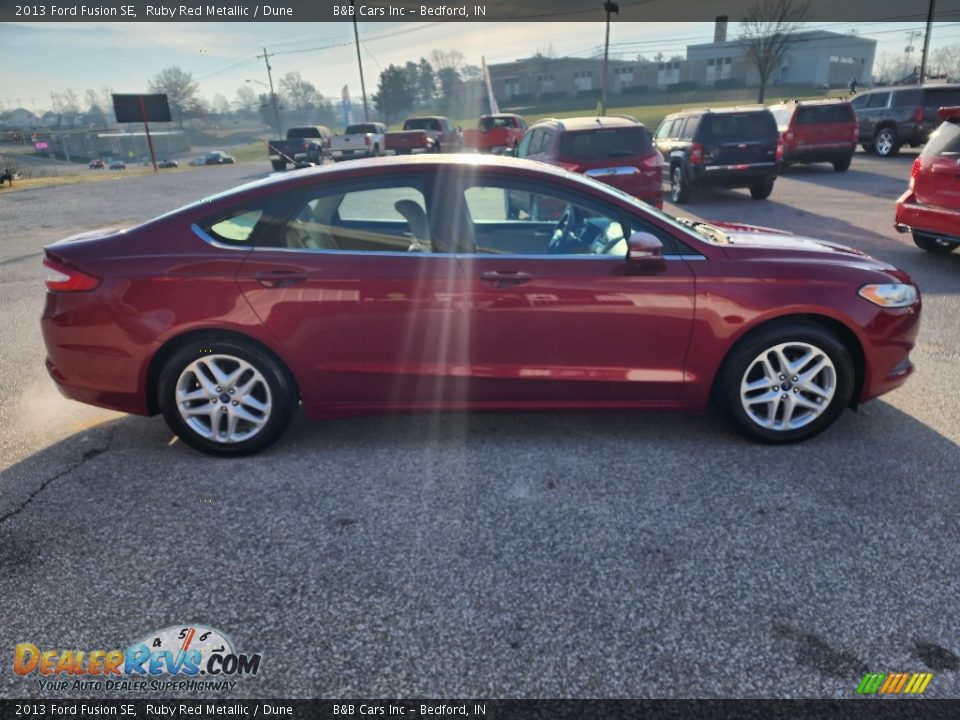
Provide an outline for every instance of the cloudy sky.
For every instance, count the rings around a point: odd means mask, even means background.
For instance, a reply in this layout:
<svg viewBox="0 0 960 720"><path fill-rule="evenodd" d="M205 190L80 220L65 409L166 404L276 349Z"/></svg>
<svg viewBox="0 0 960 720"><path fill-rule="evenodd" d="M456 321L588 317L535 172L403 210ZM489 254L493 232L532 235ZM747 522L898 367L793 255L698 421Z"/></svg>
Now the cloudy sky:
<svg viewBox="0 0 960 720"><path fill-rule="evenodd" d="M85 89L108 86L115 92L144 92L149 79L166 67L176 65L191 73L207 99L218 92L231 100L247 79L266 83L265 65L257 56L265 45L274 56L271 60L275 80L288 72L298 71L326 96L339 97L340 88L347 83L355 99L359 97L359 80L351 23L0 23L0 111L20 106L41 112L51 107L50 93L74 89L82 98ZM434 49L462 51L468 63L480 65L481 55L490 63L508 61L540 52L563 56L589 57L602 48L604 29L603 23L359 23L367 93L374 91L380 70L392 63L399 64L428 55ZM621 23L614 23L611 32L611 56L626 57L684 54L686 44L713 40L712 23ZM817 27L838 32L854 32L878 40L878 53L903 54L909 30L923 30L922 23L818 23ZM933 46L960 43L960 22L935 24ZM923 37L914 38L917 60Z"/></svg>

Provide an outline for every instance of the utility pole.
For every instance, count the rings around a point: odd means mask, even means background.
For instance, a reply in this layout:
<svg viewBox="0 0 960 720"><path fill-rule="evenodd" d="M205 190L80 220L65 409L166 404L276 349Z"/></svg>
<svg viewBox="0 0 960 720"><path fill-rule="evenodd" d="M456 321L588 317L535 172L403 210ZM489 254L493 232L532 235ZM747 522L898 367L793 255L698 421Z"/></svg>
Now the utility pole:
<svg viewBox="0 0 960 720"><path fill-rule="evenodd" d="M356 16L354 12L350 12L353 19L353 25L359 72L360 76L361 89L364 111L364 118L365 122L369 122L369 116L362 65ZM351 10L353 10L355 0L350 0Z"/></svg>
<svg viewBox="0 0 960 720"><path fill-rule="evenodd" d="M915 49L913 45L914 40L922 34L920 30L914 30L906 33L908 44L904 52L905 54L902 74L905 79L909 69L911 55Z"/></svg>
<svg viewBox="0 0 960 720"><path fill-rule="evenodd" d="M262 56L257 56L257 59L264 59L268 76L271 99L271 103L273 107L274 114L276 125L277 136L278 138L282 136L282 131L277 104L277 101L272 80L271 67L268 58L272 56L267 53L267 49L264 47Z"/></svg>
<svg viewBox="0 0 960 720"><path fill-rule="evenodd" d="M601 116L605 115L607 108L608 78L608 58L610 31L610 19L611 13L619 14L619 7L618 3L612 0L605 0L603 7L606 13L606 32L603 63L602 78L602 95L600 113Z"/></svg>
<svg viewBox="0 0 960 720"><path fill-rule="evenodd" d="M922 85L926 74L929 52L929 47L935 8L935 0L930 0L929 5L922 55L920 70L918 77L918 84Z"/></svg>

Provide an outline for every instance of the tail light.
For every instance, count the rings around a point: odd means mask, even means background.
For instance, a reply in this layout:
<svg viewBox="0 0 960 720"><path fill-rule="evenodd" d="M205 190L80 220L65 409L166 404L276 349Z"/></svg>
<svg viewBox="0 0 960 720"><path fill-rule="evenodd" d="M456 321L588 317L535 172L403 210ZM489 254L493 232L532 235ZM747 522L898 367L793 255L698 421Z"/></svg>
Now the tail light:
<svg viewBox="0 0 960 720"><path fill-rule="evenodd" d="M701 143L693 143L690 149L690 162L694 164L702 164L703 160L703 149Z"/></svg>
<svg viewBox="0 0 960 720"><path fill-rule="evenodd" d="M658 151L655 152L643 158L640 163L640 170L646 177L653 178L661 178L662 176L664 162L662 154Z"/></svg>
<svg viewBox="0 0 960 720"><path fill-rule="evenodd" d="M81 292L93 290L99 286L102 281L98 278L46 257L43 262L43 278L49 292Z"/></svg>
<svg viewBox="0 0 960 720"><path fill-rule="evenodd" d="M782 139L778 139L776 147L775 156L775 162L782 162L784 157L784 143Z"/></svg>
<svg viewBox="0 0 960 720"><path fill-rule="evenodd" d="M921 165L921 161L919 157L917 157L914 162L912 168L909 183L909 189L914 190L918 177L919 179Z"/></svg>
<svg viewBox="0 0 960 720"><path fill-rule="evenodd" d="M859 140L859 127L857 123L855 123L852 128L851 139L855 145Z"/></svg>
<svg viewBox="0 0 960 720"><path fill-rule="evenodd" d="M366 146L370 146L371 142L371 139L369 135L365 135L364 137L364 141Z"/></svg>
<svg viewBox="0 0 960 720"><path fill-rule="evenodd" d="M923 122L924 118L924 106L918 106L915 110L913 114L912 118L914 122L919 124Z"/></svg>
<svg viewBox="0 0 960 720"><path fill-rule="evenodd" d="M782 139L785 144L789 143L793 143L795 137L793 131L787 131L782 134Z"/></svg>

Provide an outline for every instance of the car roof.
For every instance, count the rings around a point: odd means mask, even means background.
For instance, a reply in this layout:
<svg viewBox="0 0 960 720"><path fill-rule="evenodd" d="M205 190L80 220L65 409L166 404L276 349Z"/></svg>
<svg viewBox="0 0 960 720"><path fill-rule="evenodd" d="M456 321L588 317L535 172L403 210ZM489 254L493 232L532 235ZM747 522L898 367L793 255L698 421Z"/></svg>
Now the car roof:
<svg viewBox="0 0 960 720"><path fill-rule="evenodd" d="M937 84L926 83L922 85L911 84L907 85L895 85L875 87L864 90L858 94L867 94L881 92L912 90L950 89L955 89L960 88L960 83L947 83L935 83Z"/></svg>
<svg viewBox="0 0 960 720"><path fill-rule="evenodd" d="M765 105L752 104L750 105L717 107L707 108L692 108L686 109L667 115L665 119L694 115L713 114L721 114L751 112L770 111Z"/></svg>
<svg viewBox="0 0 960 720"><path fill-rule="evenodd" d="M788 105L799 106L839 105L849 104L849 101L845 98L821 98L817 99L796 99L782 100L771 105L771 107L790 106Z"/></svg>
<svg viewBox="0 0 960 720"><path fill-rule="evenodd" d="M567 132L627 127L644 127L635 118L625 115L611 115L607 116L589 116L558 119L552 118L544 118L533 125L549 125L561 131Z"/></svg>

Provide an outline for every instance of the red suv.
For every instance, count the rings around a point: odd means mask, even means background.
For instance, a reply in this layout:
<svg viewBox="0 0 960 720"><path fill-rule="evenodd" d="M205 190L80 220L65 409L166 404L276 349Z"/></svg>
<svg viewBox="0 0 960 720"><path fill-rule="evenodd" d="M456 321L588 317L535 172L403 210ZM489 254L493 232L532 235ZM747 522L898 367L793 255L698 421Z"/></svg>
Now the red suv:
<svg viewBox="0 0 960 720"><path fill-rule="evenodd" d="M790 101L771 106L770 109L776 119L782 143L784 164L830 162L836 171L842 172L848 169L859 138L858 122L850 102L830 100L814 101Z"/></svg>
<svg viewBox="0 0 960 720"><path fill-rule="evenodd" d="M913 165L908 190L897 200L895 222L897 230L901 232L912 232L915 244L926 251L934 253L948 253L960 246L960 106L940 108L939 115L943 122L930 137L924 149Z"/></svg>
<svg viewBox="0 0 960 720"><path fill-rule="evenodd" d="M605 116L542 120L528 128L516 150L517 157L544 162L597 179L657 207L662 208L662 176L663 156L653 145L650 134L644 125L629 116Z"/></svg>

